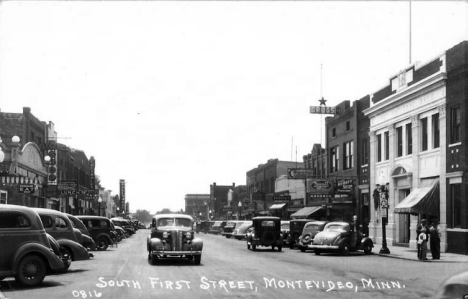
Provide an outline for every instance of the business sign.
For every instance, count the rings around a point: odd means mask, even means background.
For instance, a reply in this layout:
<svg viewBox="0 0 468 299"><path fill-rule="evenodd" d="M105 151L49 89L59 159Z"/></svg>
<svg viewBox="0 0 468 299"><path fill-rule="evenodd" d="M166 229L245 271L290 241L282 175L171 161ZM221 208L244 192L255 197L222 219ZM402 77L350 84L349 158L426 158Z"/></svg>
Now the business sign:
<svg viewBox="0 0 468 299"><path fill-rule="evenodd" d="M124 210L125 208L125 180L121 179L120 182L120 210Z"/></svg>
<svg viewBox="0 0 468 299"><path fill-rule="evenodd" d="M89 173L90 185L90 189L93 190L95 189L95 161L94 157L91 157L89 161L89 167L90 175Z"/></svg>
<svg viewBox="0 0 468 299"><path fill-rule="evenodd" d="M273 201L276 203L287 203L291 200L291 196L289 195L274 195L273 197Z"/></svg>
<svg viewBox="0 0 468 299"><path fill-rule="evenodd" d="M319 194L324 194L328 195L332 193L334 190L334 186L333 181L326 179L309 179L308 182L308 190L306 190L310 193Z"/></svg>
<svg viewBox="0 0 468 299"><path fill-rule="evenodd" d="M314 175L313 169L294 168L289 168L287 169L288 179L304 179L308 177L313 177Z"/></svg>
<svg viewBox="0 0 468 299"><path fill-rule="evenodd" d="M18 193L23 194L30 194L35 192L35 185L33 184L19 184L18 187Z"/></svg>
<svg viewBox="0 0 468 299"><path fill-rule="evenodd" d="M336 114L337 110L337 108L336 107L318 106L310 106L310 113L313 114Z"/></svg>

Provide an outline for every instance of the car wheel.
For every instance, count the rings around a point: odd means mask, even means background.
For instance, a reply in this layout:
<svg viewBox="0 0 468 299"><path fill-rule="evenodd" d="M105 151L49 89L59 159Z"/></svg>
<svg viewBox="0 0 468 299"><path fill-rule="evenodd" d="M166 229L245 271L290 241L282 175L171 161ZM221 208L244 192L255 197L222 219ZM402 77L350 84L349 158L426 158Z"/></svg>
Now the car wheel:
<svg viewBox="0 0 468 299"><path fill-rule="evenodd" d="M292 249L294 249L294 243L292 242L289 243L289 248Z"/></svg>
<svg viewBox="0 0 468 299"><path fill-rule="evenodd" d="M157 255L151 254L150 255L150 259L151 265L156 265L157 263Z"/></svg>
<svg viewBox="0 0 468 299"><path fill-rule="evenodd" d="M247 249L249 249L250 251L250 246L251 248L250 244L247 243Z"/></svg>
<svg viewBox="0 0 468 299"><path fill-rule="evenodd" d="M272 249L273 252L275 248L275 247L273 244Z"/></svg>
<svg viewBox="0 0 468 299"><path fill-rule="evenodd" d="M347 256L349 253L349 245L350 244L347 243L343 244L343 245L341 249L341 253L343 256Z"/></svg>
<svg viewBox="0 0 468 299"><path fill-rule="evenodd" d="M364 253L367 254L371 254L372 252L372 247L370 245L366 245L364 248Z"/></svg>
<svg viewBox="0 0 468 299"><path fill-rule="evenodd" d="M62 252L62 255L68 255L69 257L72 261L74 260L73 257L72 253L68 248L64 247L60 247L60 251Z"/></svg>
<svg viewBox="0 0 468 299"><path fill-rule="evenodd" d="M39 256L35 255L27 255L21 259L21 260L18 264L17 268L17 272L15 276L16 281L25 286L30 287L35 286L39 284L44 280L46 273L46 266L43 260Z"/></svg>
<svg viewBox="0 0 468 299"><path fill-rule="evenodd" d="M306 251L305 248L300 248L301 253L302 252L305 252Z"/></svg>
<svg viewBox="0 0 468 299"><path fill-rule="evenodd" d="M314 250L315 255L319 255L322 253L318 250Z"/></svg>
<svg viewBox="0 0 468 299"><path fill-rule="evenodd" d="M108 239L104 237L100 237L97 241L97 249L100 251L104 251L108 248L109 244L109 243Z"/></svg>
<svg viewBox="0 0 468 299"><path fill-rule="evenodd" d="M201 261L201 255L197 255L196 257L195 255L193 261L194 265L200 265Z"/></svg>
<svg viewBox="0 0 468 299"><path fill-rule="evenodd" d="M256 251L256 245L252 245L252 250L255 251Z"/></svg>
<svg viewBox="0 0 468 299"><path fill-rule="evenodd" d="M278 246L278 251L282 252L280 251L282 251L282 246Z"/></svg>

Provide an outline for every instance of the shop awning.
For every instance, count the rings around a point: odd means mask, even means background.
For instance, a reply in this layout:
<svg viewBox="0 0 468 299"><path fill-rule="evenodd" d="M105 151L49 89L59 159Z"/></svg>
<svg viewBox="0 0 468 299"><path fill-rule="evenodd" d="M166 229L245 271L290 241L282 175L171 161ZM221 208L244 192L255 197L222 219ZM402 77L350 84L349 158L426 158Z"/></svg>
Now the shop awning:
<svg viewBox="0 0 468 299"><path fill-rule="evenodd" d="M282 209L286 204L287 203L282 203L280 204L274 204L268 208L271 210L276 209Z"/></svg>
<svg viewBox="0 0 468 299"><path fill-rule="evenodd" d="M426 214L435 216L439 216L439 178L435 179L431 179L423 180L418 188L416 188L402 201L395 207L394 212L404 214L411 214L415 215L420 214Z"/></svg>
<svg viewBox="0 0 468 299"><path fill-rule="evenodd" d="M296 212L302 209L302 207L290 207L292 206L288 207L287 211L290 212Z"/></svg>
<svg viewBox="0 0 468 299"><path fill-rule="evenodd" d="M320 206L316 206L312 207L305 207L301 209L293 214L291 214L291 217L298 218L306 218L310 215L322 209L322 207Z"/></svg>

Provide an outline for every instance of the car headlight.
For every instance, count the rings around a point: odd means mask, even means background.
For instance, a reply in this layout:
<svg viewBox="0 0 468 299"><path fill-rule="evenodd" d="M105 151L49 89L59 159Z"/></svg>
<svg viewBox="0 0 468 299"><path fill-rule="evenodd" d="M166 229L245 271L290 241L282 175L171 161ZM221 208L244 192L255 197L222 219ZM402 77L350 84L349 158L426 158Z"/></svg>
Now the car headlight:
<svg viewBox="0 0 468 299"><path fill-rule="evenodd" d="M169 235L168 232L164 232L163 234L163 238L166 239L167 239Z"/></svg>
<svg viewBox="0 0 468 299"><path fill-rule="evenodd" d="M192 233L190 232L186 232L186 238L190 240L192 237Z"/></svg>

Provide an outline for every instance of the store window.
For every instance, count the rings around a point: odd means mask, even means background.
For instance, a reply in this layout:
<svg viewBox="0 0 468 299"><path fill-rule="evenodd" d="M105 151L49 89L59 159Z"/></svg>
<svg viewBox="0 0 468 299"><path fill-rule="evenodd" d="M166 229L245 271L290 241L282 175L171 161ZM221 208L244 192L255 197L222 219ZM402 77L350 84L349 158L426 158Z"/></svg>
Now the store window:
<svg viewBox="0 0 468 299"><path fill-rule="evenodd" d="M452 215L452 219L451 223L453 228L461 227L461 184L452 184L450 185L451 191L451 197Z"/></svg>

